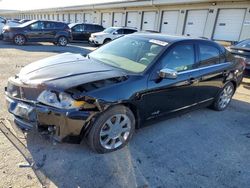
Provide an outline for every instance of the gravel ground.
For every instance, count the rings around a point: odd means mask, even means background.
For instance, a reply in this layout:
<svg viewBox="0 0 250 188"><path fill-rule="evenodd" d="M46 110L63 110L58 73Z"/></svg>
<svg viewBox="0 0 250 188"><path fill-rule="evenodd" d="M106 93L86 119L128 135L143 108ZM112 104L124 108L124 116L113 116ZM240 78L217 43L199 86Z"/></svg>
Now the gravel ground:
<svg viewBox="0 0 250 188"><path fill-rule="evenodd" d="M158 187L231 187L248 188L250 183L250 133L250 79L245 78L242 85L238 90L229 108L223 112L216 112L205 108L169 120L158 122L137 131L134 137L128 146L119 151L103 155L96 154L90 151L84 142L79 145L69 144L55 144L50 139L33 132L27 135L27 139L19 139L25 144L35 163L40 165L40 172L46 177L50 187L81 187L85 188L102 187L114 188L119 187ZM31 62L63 52L85 53L94 49L85 44L74 44L68 47L57 47L46 43L38 44L30 44L24 47L20 47L0 42L0 118L12 118L5 109L4 90L7 82L7 78L19 72L21 67ZM31 168L20 168L20 164L27 163L22 155L0 131L0 187L42 187Z"/></svg>

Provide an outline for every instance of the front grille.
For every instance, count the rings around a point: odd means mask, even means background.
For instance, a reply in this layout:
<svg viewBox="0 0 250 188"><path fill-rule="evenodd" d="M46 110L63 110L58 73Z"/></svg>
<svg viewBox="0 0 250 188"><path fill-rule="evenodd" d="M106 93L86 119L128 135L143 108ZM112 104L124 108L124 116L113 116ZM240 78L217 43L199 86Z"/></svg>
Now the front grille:
<svg viewBox="0 0 250 188"><path fill-rule="evenodd" d="M36 101L37 99L37 98L42 91L43 90L37 89L39 88L34 88L19 86L14 84L10 82L8 82L7 91L7 93L11 96L15 98L21 99L28 100Z"/></svg>

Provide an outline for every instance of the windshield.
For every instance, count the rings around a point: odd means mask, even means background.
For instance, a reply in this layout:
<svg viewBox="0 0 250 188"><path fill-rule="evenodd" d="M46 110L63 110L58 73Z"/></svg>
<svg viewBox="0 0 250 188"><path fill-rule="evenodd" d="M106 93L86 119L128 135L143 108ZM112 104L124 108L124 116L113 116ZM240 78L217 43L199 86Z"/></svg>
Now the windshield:
<svg viewBox="0 0 250 188"><path fill-rule="evenodd" d="M36 22L36 20L33 20L26 22L18 26L21 27L25 27L35 22Z"/></svg>
<svg viewBox="0 0 250 188"><path fill-rule="evenodd" d="M106 29L102 32L107 33L113 33L111 32L115 31L115 29L111 27Z"/></svg>
<svg viewBox="0 0 250 188"><path fill-rule="evenodd" d="M245 40L240 42L236 45L234 46L238 47L245 48L250 48L250 40Z"/></svg>
<svg viewBox="0 0 250 188"><path fill-rule="evenodd" d="M148 67L164 48L168 43L160 41L141 38L130 36L126 36L115 40L112 42L105 45L101 47L95 51L89 54L89 57L100 61L106 64L128 71L136 73L140 73L144 71Z"/></svg>

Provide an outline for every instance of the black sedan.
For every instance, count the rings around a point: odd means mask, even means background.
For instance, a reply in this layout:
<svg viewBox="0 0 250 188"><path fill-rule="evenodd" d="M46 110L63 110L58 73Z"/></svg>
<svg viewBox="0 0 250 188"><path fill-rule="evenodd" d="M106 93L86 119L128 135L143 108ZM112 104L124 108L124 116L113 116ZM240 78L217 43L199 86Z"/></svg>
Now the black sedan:
<svg viewBox="0 0 250 188"><path fill-rule="evenodd" d="M20 73L9 79L6 94L9 112L13 114L16 124L23 129L30 129L35 127L39 130L47 130L57 141L67 141L73 138L86 138L89 145L94 151L101 153L110 152L124 147L129 141L134 133L135 129L143 126L152 119L163 117L168 117L177 112L184 112L199 107L208 106L218 111L226 110L235 91L241 82L244 69L241 59L237 59L222 46L208 40L166 36L159 34L144 34L132 34L118 39L100 48L86 56L68 53L55 56L30 64L22 69Z"/></svg>
<svg viewBox="0 0 250 188"><path fill-rule="evenodd" d="M71 38L72 36L71 31L67 24L61 22L49 21L32 20L24 23L20 25L11 27L7 27L3 29L3 40L5 41L9 41L13 42L17 45L23 45L27 42L52 42L56 45L62 46L66 46Z"/></svg>
<svg viewBox="0 0 250 188"><path fill-rule="evenodd" d="M233 46L229 47L229 51L233 54L241 57L244 59L246 65L246 69L249 70L250 70L250 39L245 39L247 40L244 40L240 42Z"/></svg>
<svg viewBox="0 0 250 188"><path fill-rule="evenodd" d="M88 41L92 33L100 32L104 30L103 26L95 24L91 24L81 23L83 24L75 23L71 23L73 24L69 24L70 29L71 27L72 33L72 39L75 41Z"/></svg>

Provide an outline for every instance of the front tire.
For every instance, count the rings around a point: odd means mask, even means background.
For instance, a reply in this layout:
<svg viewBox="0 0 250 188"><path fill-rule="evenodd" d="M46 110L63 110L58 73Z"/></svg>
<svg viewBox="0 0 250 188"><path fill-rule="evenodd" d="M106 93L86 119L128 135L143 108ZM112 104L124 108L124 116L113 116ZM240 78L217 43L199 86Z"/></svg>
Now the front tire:
<svg viewBox="0 0 250 188"><path fill-rule="evenodd" d="M218 95L215 100L213 104L212 103L212 108L217 111L222 111L226 109L229 105L234 94L235 90L235 88L232 82L228 82L230 83L227 83Z"/></svg>
<svg viewBox="0 0 250 188"><path fill-rule="evenodd" d="M114 151L122 148L127 145L127 144L132 137L133 134L135 129L135 119L134 115L129 108L119 105L120 106L116 106L112 107L100 115L91 126L92 126L90 131L86 138L87 138L87 142L91 149L96 152L101 153L106 153Z"/></svg>
<svg viewBox="0 0 250 188"><path fill-rule="evenodd" d="M66 46L68 43L68 39L64 36L60 36L58 39L57 44L60 46Z"/></svg>
<svg viewBox="0 0 250 188"><path fill-rule="evenodd" d="M26 39L23 35L19 35L19 34L15 36L13 41L14 41L15 44L21 46L25 44L26 43Z"/></svg>
<svg viewBox="0 0 250 188"><path fill-rule="evenodd" d="M111 42L111 39L105 39L103 43L103 44L107 44L107 43Z"/></svg>

